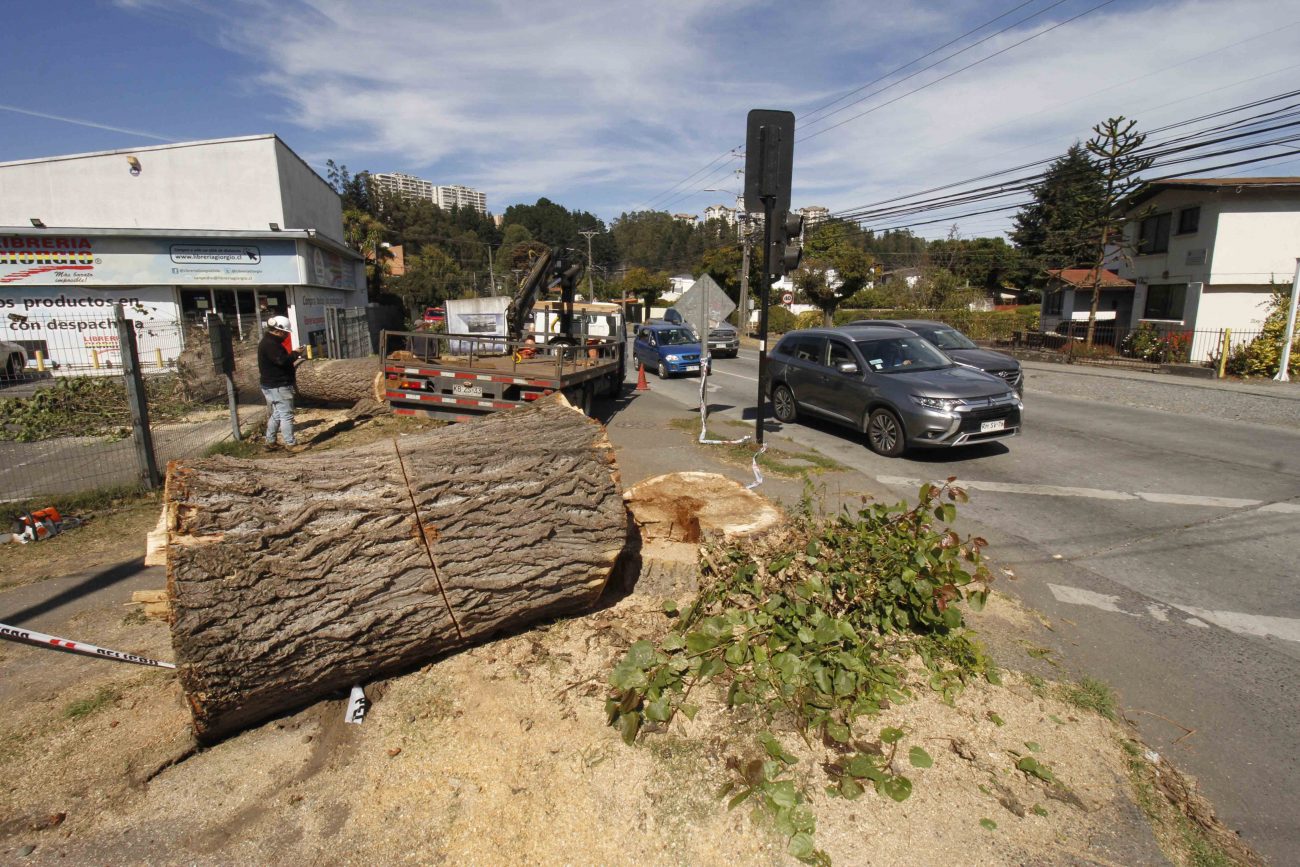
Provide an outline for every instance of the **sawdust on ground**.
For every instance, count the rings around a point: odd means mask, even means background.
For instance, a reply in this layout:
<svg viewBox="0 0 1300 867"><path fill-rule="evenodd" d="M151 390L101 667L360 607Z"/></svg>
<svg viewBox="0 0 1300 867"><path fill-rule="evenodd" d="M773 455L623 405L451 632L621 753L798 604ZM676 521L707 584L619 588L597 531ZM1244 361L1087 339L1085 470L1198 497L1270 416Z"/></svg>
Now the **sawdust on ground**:
<svg viewBox="0 0 1300 867"><path fill-rule="evenodd" d="M793 864L781 836L744 806L729 812L716 793L728 778L727 759L754 757L760 722L708 701L698 716L628 748L604 718L607 673L632 642L668 629L658 596L633 593L587 615L556 621L458 653L366 689L375 703L362 725L344 725L345 695L326 700L200 751L192 746L187 705L172 674L10 645L0 647L0 676L9 681L0 733L0 861L7 863L223 864L242 863L361 864ZM777 726L817 815L817 843L840 865L1167 864L1132 797L1122 745L1128 730L1058 700L1038 682L1007 671L1003 687L974 682L948 706L917 677L916 700L891 707L877 722L907 731L895 764L914 781L914 793L901 805L870 792L852 802L825 796L820 765L831 756ZM169 658L167 625L124 614L119 600L75 617L78 634L106 637L105 644L156 658ZM1033 613L997 598L975 623L986 635L1012 633L1035 624ZM407 420L384 417L377 424L337 429L313 448L397 435L413 428ZM156 504L147 504L128 528L114 521L117 562L139 555L140 540L156 519ZM1060 785L1047 784L1014 768L1024 754L1049 766ZM905 766L909 747L922 746L935 760L928 770Z"/></svg>

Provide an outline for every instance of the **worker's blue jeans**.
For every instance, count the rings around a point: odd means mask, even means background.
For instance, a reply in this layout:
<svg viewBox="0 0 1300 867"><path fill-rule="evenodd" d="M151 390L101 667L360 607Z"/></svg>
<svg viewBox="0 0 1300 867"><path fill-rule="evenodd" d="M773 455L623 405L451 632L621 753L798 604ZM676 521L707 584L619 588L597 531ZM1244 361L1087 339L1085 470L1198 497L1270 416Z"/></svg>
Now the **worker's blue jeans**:
<svg viewBox="0 0 1300 867"><path fill-rule="evenodd" d="M276 435L278 428L286 445L291 446L296 444L294 436L294 389L290 386L274 388L261 387L262 392L268 404L270 411L265 434L266 445L275 445Z"/></svg>

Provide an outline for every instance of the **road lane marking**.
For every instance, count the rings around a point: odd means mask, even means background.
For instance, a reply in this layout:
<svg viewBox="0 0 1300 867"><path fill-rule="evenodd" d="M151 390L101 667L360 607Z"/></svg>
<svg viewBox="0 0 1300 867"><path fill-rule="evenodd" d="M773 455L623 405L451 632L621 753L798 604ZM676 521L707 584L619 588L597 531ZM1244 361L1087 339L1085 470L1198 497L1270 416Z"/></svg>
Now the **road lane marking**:
<svg viewBox="0 0 1300 867"><path fill-rule="evenodd" d="M1238 509L1257 507L1257 511L1291 514L1300 514L1300 504L1285 502L1266 503L1262 500L1152 492L1128 492L1102 489L1049 485L1022 484L958 479L955 484L969 490L982 490L992 492L1052 496L1059 496L1122 501L1140 500L1152 503ZM885 485L918 487L923 483L921 479L879 475L875 479ZM931 484L942 484L936 481Z"/></svg>
<svg viewBox="0 0 1300 867"><path fill-rule="evenodd" d="M716 369L710 372L710 376L721 374L727 375L757 383L758 379L755 377L751 377L738 374L723 370Z"/></svg>
<svg viewBox="0 0 1300 867"><path fill-rule="evenodd" d="M1300 619L1207 609L1197 607L1172 604L1149 603L1145 605L1145 614L1123 609L1119 596L1099 593L1066 585L1048 583L1048 588L1058 601L1067 604L1088 606L1100 610L1139 618L1146 616L1163 623L1170 623L1170 615L1176 611L1188 616L1181 619L1185 624L1204 629L1212 624L1237 634L1266 638L1272 637L1300 643Z"/></svg>

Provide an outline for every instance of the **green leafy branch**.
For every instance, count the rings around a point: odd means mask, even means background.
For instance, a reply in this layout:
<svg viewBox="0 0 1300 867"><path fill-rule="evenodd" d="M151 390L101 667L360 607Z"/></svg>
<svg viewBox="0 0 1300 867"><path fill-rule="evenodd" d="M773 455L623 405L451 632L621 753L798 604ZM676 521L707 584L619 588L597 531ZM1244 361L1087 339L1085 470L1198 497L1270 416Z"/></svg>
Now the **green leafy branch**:
<svg viewBox="0 0 1300 867"><path fill-rule="evenodd" d="M824 767L838 796L857 798L868 780L879 793L900 802L910 795L912 782L892 769L902 730L884 728L878 745L858 738L859 722L910 696L906 660L919 657L929 673L929 686L950 702L971 675L998 682L997 669L965 629L959 603L982 609L993 578L983 558L984 539L962 537L941 525L950 524L966 494L949 480L941 485L922 485L916 505L870 505L820 523L805 515L784 531L745 548L734 546L702 550L702 593L685 611L668 601L664 611L678 622L659 642L636 641L610 674L606 713L630 745L643 733L666 730L679 712L692 721L701 707L690 699L702 683L726 684L726 707L749 710L769 725L779 719L812 747L814 737L842 756ZM777 827L791 839L790 854L813 863L825 856L812 846L811 812L804 821L804 793L781 775L795 760L768 731L759 737L768 758L734 765L732 806L754 797L776 818ZM929 767L930 757L918 746L908 754L913 767Z"/></svg>

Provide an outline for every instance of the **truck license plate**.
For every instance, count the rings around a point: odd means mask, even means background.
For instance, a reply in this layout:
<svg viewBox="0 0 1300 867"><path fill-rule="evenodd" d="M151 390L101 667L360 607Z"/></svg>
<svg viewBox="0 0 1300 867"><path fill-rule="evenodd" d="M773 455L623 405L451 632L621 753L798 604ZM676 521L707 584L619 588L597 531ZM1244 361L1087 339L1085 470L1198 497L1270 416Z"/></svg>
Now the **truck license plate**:
<svg viewBox="0 0 1300 867"><path fill-rule="evenodd" d="M483 397L483 388L477 385L455 384L452 391L453 395L467 397Z"/></svg>
<svg viewBox="0 0 1300 867"><path fill-rule="evenodd" d="M1005 429L1005 420L998 420L981 422L981 433L997 431Z"/></svg>

